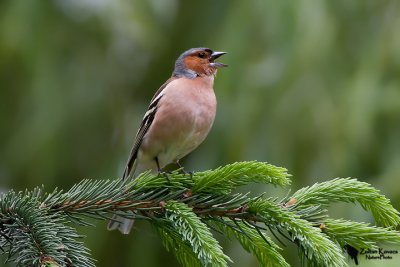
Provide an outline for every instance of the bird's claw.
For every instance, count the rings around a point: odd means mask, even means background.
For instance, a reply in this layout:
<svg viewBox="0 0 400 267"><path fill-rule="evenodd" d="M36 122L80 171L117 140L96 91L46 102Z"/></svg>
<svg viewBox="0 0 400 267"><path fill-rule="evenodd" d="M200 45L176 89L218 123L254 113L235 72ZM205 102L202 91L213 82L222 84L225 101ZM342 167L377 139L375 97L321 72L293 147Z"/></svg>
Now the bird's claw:
<svg viewBox="0 0 400 267"><path fill-rule="evenodd" d="M186 171L183 167L177 170L179 171L179 172L184 175L190 175L192 178L193 174L193 171Z"/></svg>
<svg viewBox="0 0 400 267"><path fill-rule="evenodd" d="M161 171L158 171L158 175L161 176L165 177L168 183L172 183L171 182L169 175L171 174L171 172L163 171L159 170Z"/></svg>
<svg viewBox="0 0 400 267"><path fill-rule="evenodd" d="M192 180L193 176L193 171L186 171L184 167L179 163L179 161L176 162L176 163L179 168L178 170L181 174L185 175L189 174L189 175Z"/></svg>
<svg viewBox="0 0 400 267"><path fill-rule="evenodd" d="M193 179L193 176L194 172L192 171L187 171L183 170L183 174L185 175L189 175L191 180Z"/></svg>

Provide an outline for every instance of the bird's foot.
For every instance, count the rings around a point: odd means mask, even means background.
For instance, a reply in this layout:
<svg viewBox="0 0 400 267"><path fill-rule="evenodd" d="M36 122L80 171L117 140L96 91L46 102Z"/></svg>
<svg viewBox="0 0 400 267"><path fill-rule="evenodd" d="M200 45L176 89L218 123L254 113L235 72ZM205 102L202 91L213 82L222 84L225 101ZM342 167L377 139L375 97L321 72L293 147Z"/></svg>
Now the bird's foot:
<svg viewBox="0 0 400 267"><path fill-rule="evenodd" d="M176 161L176 165L180 168L178 170L181 174L188 175L189 175L192 180L193 177L193 171L186 171L184 167L178 162L180 161Z"/></svg>
<svg viewBox="0 0 400 267"><path fill-rule="evenodd" d="M172 174L169 172L163 171L160 166L159 162L158 157L155 157L155 161L157 166L158 174L160 176L164 176L169 184L170 182L171 184L171 181L169 177L169 174Z"/></svg>
<svg viewBox="0 0 400 267"><path fill-rule="evenodd" d="M158 175L160 176L164 176L162 177L166 178L167 182L170 183L171 183L170 177L168 176L172 173L171 172L163 171L162 170L158 170Z"/></svg>
<svg viewBox="0 0 400 267"><path fill-rule="evenodd" d="M187 171L183 168L182 168L178 170L181 174L185 175L189 175L192 180L193 176L193 171Z"/></svg>

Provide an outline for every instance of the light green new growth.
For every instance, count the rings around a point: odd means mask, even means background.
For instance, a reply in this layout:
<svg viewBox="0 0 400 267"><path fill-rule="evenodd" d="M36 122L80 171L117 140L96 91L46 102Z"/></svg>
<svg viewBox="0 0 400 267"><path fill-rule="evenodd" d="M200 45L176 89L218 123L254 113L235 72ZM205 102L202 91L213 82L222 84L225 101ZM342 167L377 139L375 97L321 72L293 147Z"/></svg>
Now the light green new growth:
<svg viewBox="0 0 400 267"><path fill-rule="evenodd" d="M343 220L341 219L327 219L324 224L323 232L327 234L331 238L339 242L343 246L347 244L359 250L369 248L376 248L378 243L396 244L400 246L400 233L389 228L384 228L373 226L368 225L370 224Z"/></svg>
<svg viewBox="0 0 400 267"><path fill-rule="evenodd" d="M287 173L287 169L281 167L277 167L267 163L262 163L255 161L251 161L249 162L238 162L221 167L211 171L201 172L194 177L195 184L193 188L193 192L211 192L216 193L229 194L231 191L239 186L245 185L251 183L263 183L284 186L289 185L291 181L289 180L290 175Z"/></svg>
<svg viewBox="0 0 400 267"><path fill-rule="evenodd" d="M75 230L70 225L94 226L87 219L107 220L114 214L137 220L146 220L154 226L167 250L173 252L182 266L227 266L230 259L213 236L212 229L230 239L237 239L244 249L255 256L262 266L289 266L281 253L282 249L273 242L269 235L283 237L297 245L301 259L306 261L309 266L348 266L345 257L346 249L350 246L357 250L373 248L383 243L392 244L400 244L400 233L394 229L400 224L399 213L392 206L389 200L368 184L349 178L339 178L300 189L282 202L248 193L232 193L237 187L251 183L263 183L269 185L287 186L291 183L286 169L260 162L253 161L235 163L212 170L186 175L177 170L165 176L145 172L132 181L119 179L113 180L83 180L66 192L57 189L47 195L42 188L18 193L11 191L0 196L0 252L7 255L6 261L14 262L17 266L65 266L94 267L94 263ZM338 201L360 203L363 208L370 211L378 223L386 227L369 226L369 224L328 218L326 211L330 204Z"/></svg>
<svg viewBox="0 0 400 267"><path fill-rule="evenodd" d="M291 266L288 264L280 253L282 249L273 242L271 238L268 237L264 231L260 230L263 237L261 237L259 232L247 225L241 222L238 223L238 230L228 224L233 222L226 221L223 223L216 221L210 223L230 238L236 238L240 243L244 249L256 256L261 266L268 267L287 267Z"/></svg>
<svg viewBox="0 0 400 267"><path fill-rule="evenodd" d="M181 237L179 233L174 229L172 225L159 224L155 224L156 229L163 242L163 244L167 250L173 252L178 260L182 266L187 266L196 267L201 266L201 263L197 256L194 252L189 242L185 242Z"/></svg>
<svg viewBox="0 0 400 267"><path fill-rule="evenodd" d="M199 217L194 214L191 209L182 203L174 201L169 201L166 206L166 217L172 224L176 232L179 233L183 241L188 242L191 246L193 251L197 256L203 266L227 266L227 261L232 261L223 252L217 240L213 236L205 224L201 221Z"/></svg>
<svg viewBox="0 0 400 267"><path fill-rule="evenodd" d="M320 229L315 227L309 222L300 218L299 216L287 210L283 209L271 200L258 199L249 202L249 212L254 213L255 215L260 217L271 226L277 228L290 232L293 241L298 242L308 259L324 266L346 266L343 254L341 252L340 248L335 245L332 241L322 234Z"/></svg>
<svg viewBox="0 0 400 267"><path fill-rule="evenodd" d="M358 181L356 179L346 178L337 178L330 181L315 184L309 187L302 188L293 194L292 198L295 198L297 201L296 205L303 207L309 205L319 205L328 206L332 203L337 202L358 202L366 211L371 211L378 224L386 227L397 226L400 222L399 212L391 205L389 200L376 189L372 187L367 183Z"/></svg>

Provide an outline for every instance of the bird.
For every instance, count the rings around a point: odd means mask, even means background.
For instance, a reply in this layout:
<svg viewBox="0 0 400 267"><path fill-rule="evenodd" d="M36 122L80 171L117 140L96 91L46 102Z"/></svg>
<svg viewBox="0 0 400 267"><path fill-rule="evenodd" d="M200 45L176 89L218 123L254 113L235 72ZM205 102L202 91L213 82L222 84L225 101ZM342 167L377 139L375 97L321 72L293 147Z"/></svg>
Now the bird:
<svg viewBox="0 0 400 267"><path fill-rule="evenodd" d="M215 77L219 68L227 67L227 65L214 60L227 53L214 51L205 47L190 49L182 53L176 61L172 75L156 92L152 98L135 137L123 174L123 179L134 179L135 175L147 170L160 173L166 165L174 163L181 168L179 161L195 149L204 141L212 126L215 118L217 102L213 86ZM134 220L115 215L108 225L108 230L118 230L123 234L129 234Z"/></svg>

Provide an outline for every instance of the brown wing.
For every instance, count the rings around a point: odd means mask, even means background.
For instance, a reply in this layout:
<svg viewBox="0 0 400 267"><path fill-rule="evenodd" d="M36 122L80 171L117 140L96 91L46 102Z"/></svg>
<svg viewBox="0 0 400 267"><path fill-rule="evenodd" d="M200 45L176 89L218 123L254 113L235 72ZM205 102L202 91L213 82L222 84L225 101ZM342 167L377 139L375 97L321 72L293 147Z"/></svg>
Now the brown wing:
<svg viewBox="0 0 400 267"><path fill-rule="evenodd" d="M147 132L151 125L154 119L158 107L158 103L162 97L162 92L170 82L177 78L172 77L166 81L157 91L153 97L151 101L147 111L145 114L138 131L136 135L135 140L128 159L123 175L123 179L129 177L133 170L134 164L137 158L137 155L144 136Z"/></svg>

